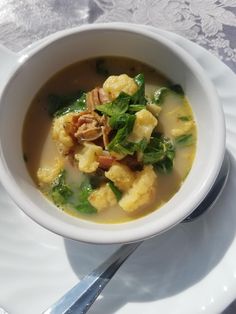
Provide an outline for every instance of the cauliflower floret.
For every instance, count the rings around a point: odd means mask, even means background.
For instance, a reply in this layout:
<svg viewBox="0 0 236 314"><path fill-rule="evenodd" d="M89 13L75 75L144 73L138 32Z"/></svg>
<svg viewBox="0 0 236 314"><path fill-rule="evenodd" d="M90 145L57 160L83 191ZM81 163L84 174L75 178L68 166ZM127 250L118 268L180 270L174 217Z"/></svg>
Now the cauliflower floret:
<svg viewBox="0 0 236 314"><path fill-rule="evenodd" d="M120 207L125 211L130 213L135 211L146 205L151 202L154 196L155 184L157 176L153 169L153 168L150 164L149 166L145 166L143 170L139 173L138 173L136 178L132 186L123 196L119 202Z"/></svg>
<svg viewBox="0 0 236 314"><path fill-rule="evenodd" d="M47 184L50 184L59 174L63 168L64 164L62 160L58 158L55 158L55 161L52 167L49 167L39 168L37 172L37 176L39 183L40 186Z"/></svg>
<svg viewBox="0 0 236 314"><path fill-rule="evenodd" d="M115 186L119 188L122 191L127 191L132 185L134 181L135 177L135 175L127 166L117 162L118 163L114 163L109 170L110 171L105 172L105 176L113 182L114 182Z"/></svg>
<svg viewBox="0 0 236 314"><path fill-rule="evenodd" d="M149 142L153 129L157 126L158 122L157 119L154 117L152 113L145 109L142 109L135 114L136 117L133 129L128 138L128 140L132 141L133 142L138 142L143 139L146 138Z"/></svg>
<svg viewBox="0 0 236 314"><path fill-rule="evenodd" d="M96 171L99 165L99 163L97 160L99 155L102 155L103 151L102 147L96 145L92 143L86 142L84 142L81 146L81 147L74 156L76 161L78 161L78 166L79 170L86 173L90 173Z"/></svg>
<svg viewBox="0 0 236 314"><path fill-rule="evenodd" d="M149 111L156 117L158 117L162 109L160 105L159 107L157 104L150 103L146 105L148 111Z"/></svg>
<svg viewBox="0 0 236 314"><path fill-rule="evenodd" d="M74 144L73 140L69 134L68 131L68 126L72 123L72 119L74 115L73 113L69 113L54 119L54 121L52 127L52 139L55 141L58 148L59 152L63 154L67 154Z"/></svg>
<svg viewBox="0 0 236 314"><path fill-rule="evenodd" d="M89 195L88 200L91 204L93 206L98 210L98 212L102 211L108 208L117 204L117 200L115 196L115 195L107 183L95 190Z"/></svg>
<svg viewBox="0 0 236 314"><path fill-rule="evenodd" d="M171 134L175 137L177 137L185 134L189 132L194 126L194 121L185 121L187 122L183 122L183 126L180 128L175 128L171 130Z"/></svg>
<svg viewBox="0 0 236 314"><path fill-rule="evenodd" d="M121 92L124 92L130 95L133 95L138 89L138 87L134 80L126 74L122 74L118 76L109 76L105 82L104 81L103 87L104 91L108 93L111 99L112 100L113 100L118 97Z"/></svg>

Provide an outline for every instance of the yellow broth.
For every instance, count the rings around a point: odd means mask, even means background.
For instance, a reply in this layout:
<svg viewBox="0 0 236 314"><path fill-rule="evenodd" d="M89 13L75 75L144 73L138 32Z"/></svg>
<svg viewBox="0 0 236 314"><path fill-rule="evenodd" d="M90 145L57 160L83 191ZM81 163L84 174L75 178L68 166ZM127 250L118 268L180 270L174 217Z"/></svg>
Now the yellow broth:
<svg viewBox="0 0 236 314"><path fill-rule="evenodd" d="M64 69L51 78L40 90L32 101L25 120L22 139L23 152L27 168L34 182L38 186L37 172L38 168L52 167L56 157L61 158L51 137L51 132L50 132L52 121L47 112L47 103L49 94L56 94L63 95L80 90L89 91L97 86L101 86L108 75L117 75L125 73L131 77L133 77L139 73L143 73L145 77L146 86L145 94L150 97L156 89L168 85L169 80L152 68L140 62L127 58L105 57L105 63L108 73L104 73L106 76L96 71L96 59L89 59L72 65ZM186 146L176 145L176 150L173 170L167 174L157 173L157 177L155 198L149 206L143 210L129 214L121 209L118 205L103 211L96 214L83 214L72 208L65 206L60 208L69 214L84 219L100 223L119 223L129 221L143 216L155 210L170 200L173 195L177 192L190 170L194 159L196 147L196 125L190 130L195 140L191 145ZM174 141L176 141L172 134L171 130L176 128L179 129L183 128L185 124L183 117L187 117L193 120L193 113L186 97L181 101L176 97L168 96L167 100L163 106L159 116L157 130L163 133ZM66 162L65 166L68 176L68 180L80 183L84 175L76 169ZM41 191L46 195L45 191Z"/></svg>

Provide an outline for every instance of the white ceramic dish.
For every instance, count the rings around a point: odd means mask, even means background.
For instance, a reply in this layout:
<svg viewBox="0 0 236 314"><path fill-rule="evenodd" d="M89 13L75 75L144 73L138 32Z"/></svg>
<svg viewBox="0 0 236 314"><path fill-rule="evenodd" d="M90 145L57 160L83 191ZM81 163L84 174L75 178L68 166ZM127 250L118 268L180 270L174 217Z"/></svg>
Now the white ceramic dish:
<svg viewBox="0 0 236 314"><path fill-rule="evenodd" d="M205 196L214 182L223 160L225 144L225 136L224 119L215 89L197 62L186 52L164 37L149 31L127 24L100 24L81 27L75 30L64 31L51 37L26 53L15 57L15 68L1 97L0 116L0 150L1 154L0 163L0 175L2 182L13 199L26 214L43 226L63 236L77 240L94 243L114 243L129 242L147 238L165 231L182 221L201 201ZM178 193L168 202L157 211L132 222L114 225L93 223L66 215L45 199L35 186L26 169L23 159L21 144L22 127L25 115L31 100L43 84L54 74L71 63L91 57L104 55L128 56L150 64L175 82L182 85L191 103L197 124L198 134L197 153L190 173ZM15 116L14 123L9 123Z"/></svg>
<svg viewBox="0 0 236 314"><path fill-rule="evenodd" d="M175 314L193 314L202 313L213 314L220 313L236 298L236 213L235 209L236 199L236 89L236 75L220 61L205 50L181 37L167 32L149 28L151 31L159 33L171 39L191 54L200 63L216 86L225 113L227 133L227 147L231 154L231 173L225 189L219 200L212 210L193 223L187 224L181 224L161 235L145 242L123 266L104 291L101 297L90 310L90 314L114 313L119 314L141 313L154 314L158 313ZM1 188L0 193L0 303L10 314L39 314L56 300L77 282L84 275L94 268L116 249L118 245L106 246L87 245L64 239L40 227L20 211Z"/></svg>

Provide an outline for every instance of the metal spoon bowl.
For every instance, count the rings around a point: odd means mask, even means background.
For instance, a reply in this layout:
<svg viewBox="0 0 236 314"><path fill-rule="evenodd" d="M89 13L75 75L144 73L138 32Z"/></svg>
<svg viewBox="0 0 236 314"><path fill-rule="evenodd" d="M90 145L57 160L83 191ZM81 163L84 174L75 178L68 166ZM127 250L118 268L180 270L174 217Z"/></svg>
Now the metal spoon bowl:
<svg viewBox="0 0 236 314"><path fill-rule="evenodd" d="M104 262L89 274L86 276L76 285L54 304L43 313L46 314L85 314L87 311L94 302L104 288L120 267L125 261L136 249L143 241L123 245ZM183 220L184 223L193 221L211 208L215 204L224 188L228 178L230 170L230 159L228 153L226 151L222 167L214 184L206 197L193 212L193 213Z"/></svg>

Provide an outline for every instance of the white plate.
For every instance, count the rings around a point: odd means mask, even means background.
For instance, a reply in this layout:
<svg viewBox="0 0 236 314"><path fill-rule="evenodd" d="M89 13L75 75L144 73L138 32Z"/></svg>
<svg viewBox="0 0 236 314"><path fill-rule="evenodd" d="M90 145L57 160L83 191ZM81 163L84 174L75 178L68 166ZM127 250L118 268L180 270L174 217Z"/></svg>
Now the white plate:
<svg viewBox="0 0 236 314"><path fill-rule="evenodd" d="M210 212L201 217L198 221L187 224L181 224L162 235L147 241L133 254L117 274L91 309L89 313L117 313L121 314L140 313L150 314L163 313L219 313L236 297L236 212L235 208L236 200L236 77L231 70L205 50L181 37L167 32L148 27L152 31L157 32L171 39L194 56L203 67L216 86L225 112L227 131L227 146L231 154L232 168L229 180L223 193L216 205ZM0 186L0 304L11 314L36 314L40 313L55 301L79 280L112 253L118 246L97 246L78 243L61 237L49 232L33 222L18 209L7 196L4 190Z"/></svg>

